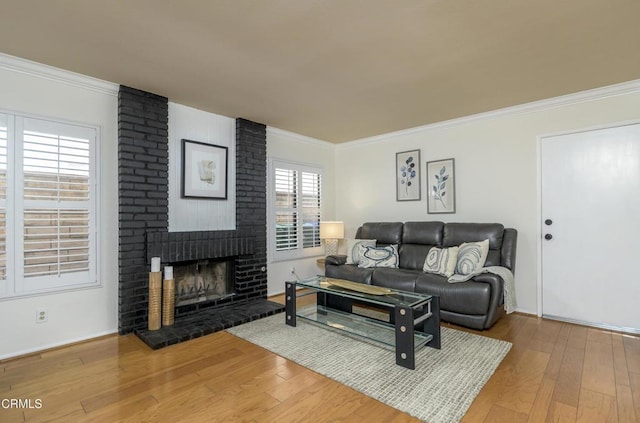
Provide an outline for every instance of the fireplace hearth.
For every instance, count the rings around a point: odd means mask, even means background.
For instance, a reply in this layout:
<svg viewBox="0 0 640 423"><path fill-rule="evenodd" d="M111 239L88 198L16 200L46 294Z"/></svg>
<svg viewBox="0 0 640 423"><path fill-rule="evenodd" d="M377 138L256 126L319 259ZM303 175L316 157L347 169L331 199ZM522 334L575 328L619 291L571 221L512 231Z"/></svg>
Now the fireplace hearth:
<svg viewBox="0 0 640 423"><path fill-rule="evenodd" d="M152 331L146 329L136 330L136 335L146 344L153 349L158 349L227 329L231 327L276 314L284 312L284 305L272 302L266 299L255 299L245 303L231 304L226 306L205 308L196 313L176 318L173 326L165 326L158 330ZM283 325L285 324L283 315Z"/></svg>
<svg viewBox="0 0 640 423"><path fill-rule="evenodd" d="M134 332L151 348L156 349L195 338L260 318L282 312L285 306L267 300L255 281L264 277L266 266L258 271L247 271L243 264L253 257L256 249L255 238L251 233L235 230L219 231L169 232L148 232L147 237L147 259L150 264L152 257L160 257L163 264L172 266L176 288L175 322L172 326L164 326L158 330L139 329Z"/></svg>

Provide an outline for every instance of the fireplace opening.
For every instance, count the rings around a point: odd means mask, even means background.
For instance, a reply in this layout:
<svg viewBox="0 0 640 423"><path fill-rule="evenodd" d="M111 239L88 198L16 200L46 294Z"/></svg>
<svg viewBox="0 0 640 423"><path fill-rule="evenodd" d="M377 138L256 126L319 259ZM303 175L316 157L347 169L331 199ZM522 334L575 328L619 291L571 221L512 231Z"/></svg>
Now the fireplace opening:
<svg viewBox="0 0 640 423"><path fill-rule="evenodd" d="M205 259L193 261L174 263L174 277L176 284L176 307L229 297L235 293L235 277L234 260L230 259L221 260L215 259Z"/></svg>

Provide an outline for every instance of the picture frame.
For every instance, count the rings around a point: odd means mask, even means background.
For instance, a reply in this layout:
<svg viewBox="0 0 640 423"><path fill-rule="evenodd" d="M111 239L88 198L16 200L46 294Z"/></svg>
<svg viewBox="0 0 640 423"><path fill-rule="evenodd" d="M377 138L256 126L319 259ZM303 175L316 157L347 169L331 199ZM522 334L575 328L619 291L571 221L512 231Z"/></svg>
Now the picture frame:
<svg viewBox="0 0 640 423"><path fill-rule="evenodd" d="M413 150L396 153L396 201L419 201L421 197L420 155L420 150Z"/></svg>
<svg viewBox="0 0 640 423"><path fill-rule="evenodd" d="M455 198L456 191L455 186L455 160L452 158L433 161L426 162L427 181L427 212L430 214L456 213Z"/></svg>
<svg viewBox="0 0 640 423"><path fill-rule="evenodd" d="M182 161L181 184L181 198L213 199L226 200L227 194L228 147L205 143L186 139L182 139Z"/></svg>

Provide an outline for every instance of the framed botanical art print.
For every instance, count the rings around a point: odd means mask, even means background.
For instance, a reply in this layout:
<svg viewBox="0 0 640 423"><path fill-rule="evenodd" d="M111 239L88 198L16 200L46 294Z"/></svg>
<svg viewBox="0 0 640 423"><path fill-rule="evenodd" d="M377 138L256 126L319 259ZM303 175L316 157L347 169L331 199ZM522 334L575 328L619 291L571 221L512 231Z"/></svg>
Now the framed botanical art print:
<svg viewBox="0 0 640 423"><path fill-rule="evenodd" d="M182 163L181 198L216 199L227 199L227 175L228 147L182 139Z"/></svg>
<svg viewBox="0 0 640 423"><path fill-rule="evenodd" d="M432 214L443 213L455 213L455 177L454 158L427 162L426 168L427 176L427 203L428 213Z"/></svg>
<svg viewBox="0 0 640 423"><path fill-rule="evenodd" d="M415 201L421 199L420 176L420 150L414 150L396 153L396 187L397 201Z"/></svg>

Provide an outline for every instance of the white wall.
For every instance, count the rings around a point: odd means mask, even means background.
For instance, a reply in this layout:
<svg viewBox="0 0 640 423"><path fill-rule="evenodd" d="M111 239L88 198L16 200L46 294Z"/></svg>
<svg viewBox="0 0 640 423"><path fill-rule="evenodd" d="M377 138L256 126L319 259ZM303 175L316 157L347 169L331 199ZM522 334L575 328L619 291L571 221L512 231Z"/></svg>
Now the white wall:
<svg viewBox="0 0 640 423"><path fill-rule="evenodd" d="M322 220L335 220L335 197L336 183L334 167L334 145L326 142L270 127L267 127L267 160L278 159L285 160L319 167L323 169ZM323 268L317 264L316 260L322 256L285 261L268 261L268 296L284 292L284 281L296 279L289 271L294 266L297 275L301 278L314 276L323 272ZM271 240L267 245L272 245Z"/></svg>
<svg viewBox="0 0 640 423"><path fill-rule="evenodd" d="M235 180L236 170L235 119L214 114L175 103L169 102L169 215L169 232L219 230L236 229L236 205ZM191 199L181 199L181 181L182 139L186 139L211 144L228 147L227 182L227 200Z"/></svg>
<svg viewBox="0 0 640 423"><path fill-rule="evenodd" d="M538 241L540 235L538 175L538 139L540 135L636 119L640 119L640 85L637 81L625 85L516 108L436 125L422 127L340 145L336 147L335 177L340 183L335 199L337 220L345 220L345 236L353 237L358 226L365 221L422 221L435 220L465 222L497 222L519 230L516 277L518 310L533 314L537 313ZM426 214L426 161L455 157L456 195L456 214ZM418 202L397 202L395 190L395 153L414 149L421 149L422 200Z"/></svg>
<svg viewBox="0 0 640 423"><path fill-rule="evenodd" d="M0 300L0 359L44 349L117 331L118 237L117 117L117 85L107 83L4 55L0 55L0 109L57 118L96 125L101 128L100 149L101 177L102 182L100 204L101 215L100 234L100 261L99 280L103 286L96 288L22 298ZM36 324L36 308L47 308L49 312L49 322Z"/></svg>

